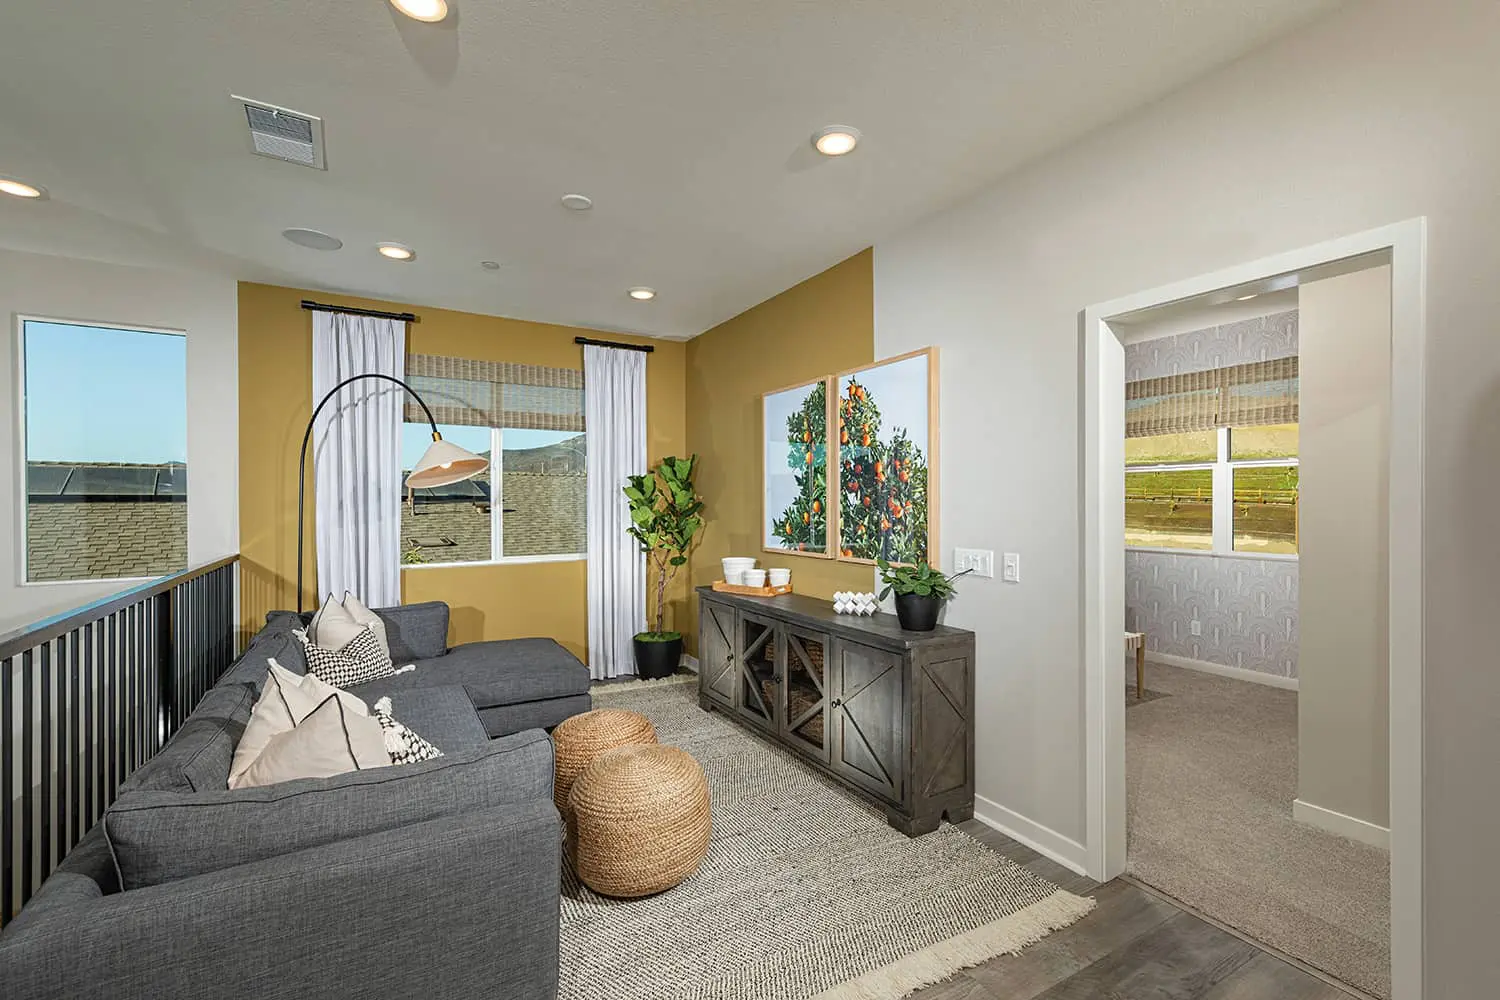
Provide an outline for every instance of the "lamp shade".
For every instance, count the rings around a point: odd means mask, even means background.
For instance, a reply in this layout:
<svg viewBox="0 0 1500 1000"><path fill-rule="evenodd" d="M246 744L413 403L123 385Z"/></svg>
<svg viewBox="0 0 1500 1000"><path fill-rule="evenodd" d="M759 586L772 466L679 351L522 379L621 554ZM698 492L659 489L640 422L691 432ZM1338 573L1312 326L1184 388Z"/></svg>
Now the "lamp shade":
<svg viewBox="0 0 1500 1000"><path fill-rule="evenodd" d="M489 466L489 461L440 437L436 437L421 457L406 480L406 485L411 488L427 488L443 486L462 481L483 473Z"/></svg>

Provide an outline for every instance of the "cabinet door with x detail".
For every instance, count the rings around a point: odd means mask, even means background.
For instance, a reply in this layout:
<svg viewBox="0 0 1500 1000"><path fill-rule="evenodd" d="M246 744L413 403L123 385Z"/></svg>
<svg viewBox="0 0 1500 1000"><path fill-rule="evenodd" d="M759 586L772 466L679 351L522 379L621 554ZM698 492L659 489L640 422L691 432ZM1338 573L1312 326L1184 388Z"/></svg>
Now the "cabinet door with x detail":
<svg viewBox="0 0 1500 1000"><path fill-rule="evenodd" d="M700 692L708 698L726 707L733 705L736 681L734 649L736 640L736 611L731 607L705 601L701 605L699 635Z"/></svg>
<svg viewBox="0 0 1500 1000"><path fill-rule="evenodd" d="M781 736L792 746L824 763L830 759L827 721L829 680L827 666L829 637L825 634L787 625L782 631L785 650L781 709L782 717Z"/></svg>
<svg viewBox="0 0 1500 1000"><path fill-rule="evenodd" d="M781 678L780 664L782 660L780 629L773 621L742 611L738 617L738 630L734 656L738 679L738 685L734 706L737 712L749 722L775 732L779 726L777 708Z"/></svg>

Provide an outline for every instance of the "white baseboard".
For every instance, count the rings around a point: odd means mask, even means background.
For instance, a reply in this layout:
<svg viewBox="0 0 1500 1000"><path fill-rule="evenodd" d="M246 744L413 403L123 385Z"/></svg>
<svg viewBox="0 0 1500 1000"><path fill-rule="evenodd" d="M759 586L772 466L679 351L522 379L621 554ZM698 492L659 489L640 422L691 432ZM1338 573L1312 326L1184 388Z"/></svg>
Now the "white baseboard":
<svg viewBox="0 0 1500 1000"><path fill-rule="evenodd" d="M1297 799L1293 802L1293 818L1298 821L1353 840L1388 850L1390 845L1390 829L1372 823Z"/></svg>
<svg viewBox="0 0 1500 1000"><path fill-rule="evenodd" d="M681 659L680 666L685 668L695 674L699 673L699 662L696 657L687 654L683 654Z"/></svg>
<svg viewBox="0 0 1500 1000"><path fill-rule="evenodd" d="M1086 874L1086 850L1083 845L982 796L976 795L974 818L1079 874Z"/></svg>
<svg viewBox="0 0 1500 1000"><path fill-rule="evenodd" d="M1151 661L1283 689L1298 690L1299 683L1297 678L1290 678L1258 671L1224 665L1170 654L1148 651L1146 657L1149 665ZM1127 663L1127 676L1133 676L1134 663Z"/></svg>

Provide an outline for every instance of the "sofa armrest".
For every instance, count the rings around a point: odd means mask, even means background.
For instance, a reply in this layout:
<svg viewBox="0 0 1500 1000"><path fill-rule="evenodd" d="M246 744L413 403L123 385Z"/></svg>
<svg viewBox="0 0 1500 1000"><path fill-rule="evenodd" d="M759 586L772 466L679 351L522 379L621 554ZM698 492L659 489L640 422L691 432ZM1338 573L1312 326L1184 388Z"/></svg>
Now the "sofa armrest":
<svg viewBox="0 0 1500 1000"><path fill-rule="evenodd" d="M558 979L560 821L551 801L534 801L444 818L282 856L164 885L109 895L40 894L34 901L38 909L0 935L0 981L9 1000L126 1000L162 997L260 1000L264 998L378 996L440 998L505 997L514 1000L554 1000Z"/></svg>
<svg viewBox="0 0 1500 1000"><path fill-rule="evenodd" d="M103 823L124 890L137 890L381 831L514 803L552 799L553 749L550 738L540 730L531 730L429 761L255 787L187 793L137 790L121 796L106 812Z"/></svg>
<svg viewBox="0 0 1500 1000"><path fill-rule="evenodd" d="M384 621L393 662L397 667L416 661L440 657L446 653L449 624L449 607L445 602L435 601L372 610Z"/></svg>

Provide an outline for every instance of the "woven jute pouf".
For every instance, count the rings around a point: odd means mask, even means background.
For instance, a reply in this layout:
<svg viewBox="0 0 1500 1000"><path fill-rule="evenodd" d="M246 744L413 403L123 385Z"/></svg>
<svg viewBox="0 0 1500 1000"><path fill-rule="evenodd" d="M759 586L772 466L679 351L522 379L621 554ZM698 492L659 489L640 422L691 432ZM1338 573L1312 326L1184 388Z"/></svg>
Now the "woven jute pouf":
<svg viewBox="0 0 1500 1000"><path fill-rule="evenodd" d="M653 725L645 716L630 711L614 709L598 709L570 717L555 727L552 734L555 758L554 802L565 818L568 813L568 795L575 781L587 766L602 754L628 745L657 744L657 738Z"/></svg>
<svg viewBox="0 0 1500 1000"><path fill-rule="evenodd" d="M711 833L710 802L706 778L700 764L680 748L659 745L625 747L599 756L577 779L570 794L569 852L580 880L596 892L612 897L633 898L659 893L676 886L699 867L706 854Z"/></svg>

